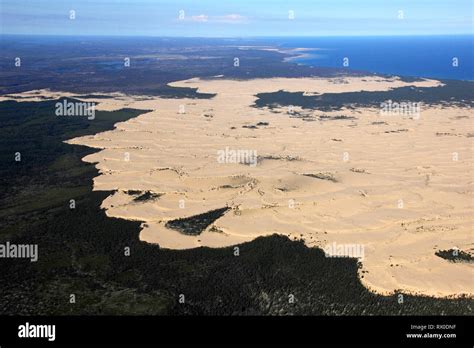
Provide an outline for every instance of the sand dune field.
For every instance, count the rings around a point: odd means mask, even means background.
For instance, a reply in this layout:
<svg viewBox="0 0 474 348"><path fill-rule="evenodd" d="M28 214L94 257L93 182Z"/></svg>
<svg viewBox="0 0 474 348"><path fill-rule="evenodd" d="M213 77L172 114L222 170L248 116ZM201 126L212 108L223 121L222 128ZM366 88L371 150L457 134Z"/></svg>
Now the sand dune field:
<svg viewBox="0 0 474 348"><path fill-rule="evenodd" d="M474 295L474 263L452 262L435 255L435 251L456 248L473 254L473 126L471 110L466 108L433 106L422 107L419 118L396 115L380 115L380 108L360 108L326 112L296 108L255 108L256 93L280 91L303 92L307 95L356 91L381 91L404 86L434 87L441 84L437 81L406 82L378 77L352 77L343 79L303 78L280 78L239 81L222 79L203 80L197 79L175 82L172 86L198 88L198 92L217 93L212 99L166 99L153 97L116 95L113 99L100 100L98 110L115 110L126 107L153 111L117 125L114 130L70 140L69 144L79 144L101 149L83 160L96 163L101 175L94 180L94 189L115 191L101 204L109 216L142 221L141 241L159 244L162 248L183 249L205 246L214 248L234 245L275 233L285 235L292 239L303 239L307 246L333 250L338 246L355 247L362 266L359 272L363 284L376 293L388 294L398 290L433 296ZM200 233L184 233L173 228L170 222L220 209L224 212ZM42 91L41 95L53 98L65 94Z"/></svg>

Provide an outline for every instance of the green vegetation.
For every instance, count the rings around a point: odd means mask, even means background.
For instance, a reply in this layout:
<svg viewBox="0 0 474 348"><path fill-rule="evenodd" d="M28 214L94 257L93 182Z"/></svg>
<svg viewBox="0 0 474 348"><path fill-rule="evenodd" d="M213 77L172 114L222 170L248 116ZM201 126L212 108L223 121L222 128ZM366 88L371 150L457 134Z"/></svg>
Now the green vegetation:
<svg viewBox="0 0 474 348"><path fill-rule="evenodd" d="M202 233L206 228L219 218L226 213L229 208L225 207L218 209L212 210L205 213L200 214L190 217L172 220L167 222L166 225L167 228L175 230L188 235L198 235Z"/></svg>
<svg viewBox="0 0 474 348"><path fill-rule="evenodd" d="M0 209L2 215L0 229L0 242L39 244L39 262L20 259L0 259L0 313L9 315L124 314L206 314L210 315L311 314L329 315L422 314L472 314L473 299L441 299L404 295L403 305L398 303L398 296L377 296L362 286L358 277L358 265L356 259L326 258L321 250L306 247L303 242L275 235L240 245L240 255L235 257L233 247L218 249L203 248L181 251L165 249L139 241L140 223L107 217L99 205L111 192L91 192L92 179L99 174L93 165L82 162L81 158L97 150L79 146L66 145L63 141L74 136L91 134L113 128L113 123L135 117L145 111L123 110L112 112L97 112L93 122L83 118L58 118L54 116L54 101L20 103L0 102L1 194ZM13 154L18 151L22 153L22 162L15 162ZM69 199L76 199L76 209L69 209ZM185 294L186 304L178 303L179 294ZM295 296L295 304L288 301L290 293ZM75 294L75 304L70 304L71 294Z"/></svg>
<svg viewBox="0 0 474 348"><path fill-rule="evenodd" d="M154 200L158 199L163 194L154 193L150 191L146 191L143 193L141 193L135 197L134 197L133 201L138 202L140 202Z"/></svg>
<svg viewBox="0 0 474 348"><path fill-rule="evenodd" d="M327 77L367 74L346 69L322 67L311 67L283 61L289 56L281 52L254 49L242 50L237 46L256 45L255 40L240 39L231 44L226 40L188 38L151 38L136 40L129 40L121 38L102 40L92 40L85 42L79 38L56 38L54 44L40 39L24 41L17 38L5 38L2 44L6 47L0 71L0 95L47 88L56 91L63 91L103 98L110 92L122 92L128 94L177 98L209 98L214 95L198 93L194 89L170 87L167 83L196 77L209 78L222 75L229 79L243 80L254 78L320 76ZM9 63L16 57L22 57L22 61L29 62L20 69ZM124 66L124 57L130 58L131 63L129 67ZM241 59L239 68L234 66L234 57Z"/></svg>
<svg viewBox="0 0 474 348"><path fill-rule="evenodd" d="M311 96L307 96L302 92L291 92L281 91L269 93L263 93L257 94L258 99L255 103L255 107L266 107L297 106L308 109L317 109L323 111L341 110L343 108L380 107L381 104L390 100L398 102L407 102L451 106L474 107L474 82L453 80L445 80L443 86L437 87L427 88L409 86L405 87L397 88L387 91L356 92L334 93L326 93L319 95ZM343 117L340 119L348 119Z"/></svg>
<svg viewBox="0 0 474 348"><path fill-rule="evenodd" d="M474 257L470 254L464 251L456 249L451 249L447 250L440 250L436 252L435 251L435 255L452 262L459 262L474 263Z"/></svg>

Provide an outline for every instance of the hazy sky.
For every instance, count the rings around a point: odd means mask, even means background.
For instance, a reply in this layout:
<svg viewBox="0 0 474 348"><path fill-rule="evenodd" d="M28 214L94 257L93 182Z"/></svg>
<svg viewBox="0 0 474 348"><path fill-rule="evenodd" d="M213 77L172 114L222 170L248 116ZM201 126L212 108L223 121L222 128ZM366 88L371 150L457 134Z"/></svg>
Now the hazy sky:
<svg viewBox="0 0 474 348"><path fill-rule="evenodd" d="M382 35L457 34L473 34L473 0L302 0L298 1L284 0L113 0L0 0L1 22L0 32L8 34L110 35L191 36L222 37L273 36ZM70 19L71 10L75 11L75 19ZM288 18L293 14L294 19Z"/></svg>

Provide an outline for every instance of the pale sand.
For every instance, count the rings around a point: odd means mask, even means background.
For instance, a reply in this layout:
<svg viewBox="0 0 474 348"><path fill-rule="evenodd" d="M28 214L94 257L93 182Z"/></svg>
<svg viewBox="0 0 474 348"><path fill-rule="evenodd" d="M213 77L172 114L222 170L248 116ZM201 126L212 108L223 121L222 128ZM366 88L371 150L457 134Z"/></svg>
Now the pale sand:
<svg viewBox="0 0 474 348"><path fill-rule="evenodd" d="M421 118L416 120L403 116L381 116L378 109L345 110L323 114L353 116L357 119L307 122L288 116L286 108L278 113L251 107L258 93L282 90L303 91L308 94L382 90L409 85L430 87L440 85L437 81L411 83L374 77L340 79L286 79L282 78L239 81L220 79L204 81L198 79L176 82L172 86L197 87L200 92L217 93L214 99L171 99L132 97L102 100L97 109L114 110L126 107L154 110L128 121L117 124L114 130L70 140L69 143L104 149L85 158L86 162L96 162L101 175L94 179L94 190L118 190L102 203L109 216L143 221L140 240L158 244L163 248L184 249L202 246L223 247L250 241L257 237L277 233L304 240L308 246L324 247L331 243L364 245L365 254L359 276L368 289L388 295L396 290L433 296L474 295L474 264L450 262L434 255L435 250L457 248L473 253L473 194L472 139L473 127L471 110L459 108L422 108ZM165 227L166 221L195 215L226 206L232 208L199 236L185 235ZM217 151L227 148L238 150L255 150L259 156L275 158L261 161L257 166L217 162ZM150 190L164 195L154 201L136 202L125 190ZM303 176L303 174L330 173L338 182ZM270 123L257 129L241 128L262 121ZM312 115L322 115L321 111L297 110ZM179 114L179 105L185 105L186 114ZM458 153L459 160L453 161L453 152ZM184 200L184 208L180 208L180 200ZM131 160L124 160L128 151ZM344 161L345 151L350 158ZM371 124L382 121L387 124Z"/></svg>
<svg viewBox="0 0 474 348"><path fill-rule="evenodd" d="M75 99L93 102L101 102L105 99L101 98L80 98L81 94L61 91L52 91L48 89L41 89L18 93L13 93L1 96L0 97L0 102L10 100L34 102L39 102L48 100L52 100L62 98L73 98ZM114 98L114 100L131 100L129 97L122 93L117 92L111 93L104 93L101 92L97 93L90 93L93 94L106 95Z"/></svg>

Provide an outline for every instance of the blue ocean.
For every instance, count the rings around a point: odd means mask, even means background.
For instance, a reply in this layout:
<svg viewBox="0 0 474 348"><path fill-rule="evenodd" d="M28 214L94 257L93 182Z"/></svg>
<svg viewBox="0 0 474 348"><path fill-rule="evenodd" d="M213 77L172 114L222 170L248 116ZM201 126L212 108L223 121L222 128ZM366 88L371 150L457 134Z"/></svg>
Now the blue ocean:
<svg viewBox="0 0 474 348"><path fill-rule="evenodd" d="M361 70L378 73L417 77L466 80L474 80L474 36L463 35L465 36L409 36L387 37L335 37L291 38L286 39L281 47L290 48L314 48L314 50L301 53L308 53L307 57L297 58L293 62L314 66L329 67L343 67L343 59L348 57L349 69Z"/></svg>

